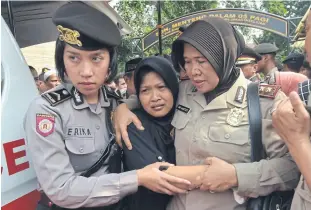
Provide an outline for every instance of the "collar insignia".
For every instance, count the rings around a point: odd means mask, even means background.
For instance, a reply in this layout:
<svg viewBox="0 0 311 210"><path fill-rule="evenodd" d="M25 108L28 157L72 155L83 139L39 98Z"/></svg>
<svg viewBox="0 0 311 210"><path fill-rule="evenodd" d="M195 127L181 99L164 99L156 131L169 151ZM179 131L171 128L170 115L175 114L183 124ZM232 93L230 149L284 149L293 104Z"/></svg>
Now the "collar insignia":
<svg viewBox="0 0 311 210"><path fill-rule="evenodd" d="M243 102L246 91L244 87L243 86L239 86L236 93L235 98L234 100L239 103L242 104Z"/></svg>
<svg viewBox="0 0 311 210"><path fill-rule="evenodd" d="M71 93L73 97L75 105L78 106L83 104L84 102L83 96L74 86L71 90Z"/></svg>
<svg viewBox="0 0 311 210"><path fill-rule="evenodd" d="M259 94L260 96L274 99L276 95L280 89L280 86L276 85L270 85L264 84L260 84L259 89Z"/></svg>
<svg viewBox="0 0 311 210"><path fill-rule="evenodd" d="M61 89L46 93L43 93L41 96L47 100L50 104L50 105L54 107L55 106L65 101L71 97L70 93L64 88Z"/></svg>

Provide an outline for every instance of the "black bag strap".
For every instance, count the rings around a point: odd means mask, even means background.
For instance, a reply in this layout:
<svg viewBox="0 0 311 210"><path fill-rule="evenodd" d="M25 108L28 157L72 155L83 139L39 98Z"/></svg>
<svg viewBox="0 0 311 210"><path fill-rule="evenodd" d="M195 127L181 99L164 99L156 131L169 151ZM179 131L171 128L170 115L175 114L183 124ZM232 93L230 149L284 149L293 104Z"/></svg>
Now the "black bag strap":
<svg viewBox="0 0 311 210"><path fill-rule="evenodd" d="M98 171L102 166L109 156L113 146L115 142L115 140L112 128L111 115L112 110L113 102L114 101L110 100L110 105L107 109L106 114L106 122L107 130L109 134L109 143L101 157L100 157L98 161L97 161L88 169L84 172L79 175L85 177L90 177L90 176Z"/></svg>
<svg viewBox="0 0 311 210"><path fill-rule="evenodd" d="M263 159L263 155L264 151L262 141L262 116L260 104L259 93L259 82L253 82L248 85L247 92L248 111L249 117L249 123L250 127L249 130L251 141L251 161L253 162L257 162Z"/></svg>

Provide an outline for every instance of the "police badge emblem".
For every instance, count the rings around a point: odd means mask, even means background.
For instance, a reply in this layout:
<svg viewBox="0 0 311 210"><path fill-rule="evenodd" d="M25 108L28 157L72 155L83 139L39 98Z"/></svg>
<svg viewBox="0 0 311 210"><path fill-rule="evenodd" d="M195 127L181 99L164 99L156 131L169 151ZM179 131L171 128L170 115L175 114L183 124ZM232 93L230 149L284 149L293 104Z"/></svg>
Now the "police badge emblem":
<svg viewBox="0 0 311 210"><path fill-rule="evenodd" d="M232 108L234 109L231 109L229 114L228 114L226 122L230 125L234 127L236 127L240 125L242 121L245 114L244 113L242 109L236 108Z"/></svg>
<svg viewBox="0 0 311 210"><path fill-rule="evenodd" d="M57 28L60 33L59 39L73 45L78 45L80 48L82 45L82 44L80 40L78 40L78 37L80 37L80 33L78 31L69 29L70 28L66 28L60 25L58 25Z"/></svg>

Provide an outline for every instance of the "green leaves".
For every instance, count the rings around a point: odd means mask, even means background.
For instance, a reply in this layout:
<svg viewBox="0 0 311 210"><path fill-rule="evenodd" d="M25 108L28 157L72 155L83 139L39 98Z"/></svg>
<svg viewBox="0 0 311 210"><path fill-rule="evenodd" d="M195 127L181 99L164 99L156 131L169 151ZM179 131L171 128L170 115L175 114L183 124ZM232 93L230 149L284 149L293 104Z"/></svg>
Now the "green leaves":
<svg viewBox="0 0 311 210"><path fill-rule="evenodd" d="M302 17L310 5L311 1L293 0L289 1L279 0L270 1L260 0L233 0L229 1L225 0L219 1L183 1L161 0L162 18L162 24L181 16L198 11L217 8L239 8L248 9L266 12L278 15L284 17ZM122 45L118 48L119 54L119 71L124 71L124 63L135 56L141 56L144 54L140 51L141 47L141 42L136 38L141 38L156 27L157 23L157 1L129 1L121 0L116 4L115 8L121 16L134 30L133 34L123 37ZM269 32L263 32L262 35L254 34L251 28L240 26L235 26L241 32L249 43L252 40L257 43L267 42L274 43L280 48L279 58L280 60L289 53L287 47L287 39ZM163 39L163 54L170 54L171 50L171 45L176 36ZM153 55L159 52L158 47L158 43L144 52L145 56ZM291 25L289 30L294 30L295 26ZM297 24L300 20L299 18L295 23Z"/></svg>

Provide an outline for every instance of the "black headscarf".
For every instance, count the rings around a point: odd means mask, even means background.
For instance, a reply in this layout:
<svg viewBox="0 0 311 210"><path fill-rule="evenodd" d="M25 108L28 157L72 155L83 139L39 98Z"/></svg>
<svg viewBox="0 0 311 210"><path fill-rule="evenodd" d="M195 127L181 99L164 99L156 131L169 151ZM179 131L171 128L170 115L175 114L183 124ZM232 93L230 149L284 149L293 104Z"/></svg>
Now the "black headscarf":
<svg viewBox="0 0 311 210"><path fill-rule="evenodd" d="M172 93L174 102L174 105L171 111L165 116L161 118L155 118L156 121L164 121L172 117L176 103L178 95L178 80L174 69L172 65L168 60L163 57L159 56L152 56L142 60L138 65L135 71L134 76L134 83L137 95L139 98L140 87L143 81L144 76L148 73L150 72L154 72L158 74L163 80ZM155 117L149 116L153 119Z"/></svg>
<svg viewBox="0 0 311 210"><path fill-rule="evenodd" d="M178 66L180 63L182 67L185 63L183 56L184 43L188 43L194 47L208 60L215 70L216 73L219 78L219 83L216 88L212 91L204 94L207 102L207 104L216 97L230 89L233 85L239 76L240 72L235 66L236 61L243 51L245 46L245 42L243 36L237 31L233 27L229 22L219 18L213 17L210 17L197 21L191 24L173 44L172 49L172 55L174 66Z"/></svg>
<svg viewBox="0 0 311 210"><path fill-rule="evenodd" d="M158 146L166 150L168 145L172 145L173 139L170 135L172 128L171 122L173 117L178 96L179 85L177 77L174 69L171 63L166 59L162 57L158 56L153 56L144 59L139 63L135 71L134 76L134 83L137 95L139 98L140 88L143 81L145 75L150 72L154 72L158 74L162 78L165 83L166 87L169 88L173 96L174 104L172 108L168 114L164 117L158 118L152 116L142 109L142 111L148 119L147 121L143 123L145 128L150 131L151 134L157 143ZM174 157L169 157L169 159L174 159ZM143 121L145 120L142 118Z"/></svg>

